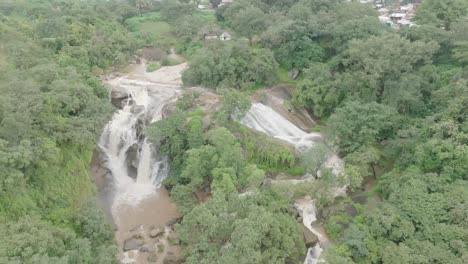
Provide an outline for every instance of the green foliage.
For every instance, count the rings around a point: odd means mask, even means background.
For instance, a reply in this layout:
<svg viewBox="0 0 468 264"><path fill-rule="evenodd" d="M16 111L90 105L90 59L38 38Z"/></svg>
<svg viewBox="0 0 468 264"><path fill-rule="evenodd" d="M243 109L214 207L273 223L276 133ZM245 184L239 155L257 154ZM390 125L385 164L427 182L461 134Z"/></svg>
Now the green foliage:
<svg viewBox="0 0 468 264"><path fill-rule="evenodd" d="M167 155L171 161L171 173L176 176L182 168L183 156L188 147L187 136L186 117L184 113L178 111L169 118L161 120L151 125L148 130L149 139L160 148L159 149L163 155Z"/></svg>
<svg viewBox="0 0 468 264"><path fill-rule="evenodd" d="M312 109L314 115L320 117L329 115L332 111L342 99L343 95L338 89L337 84L333 77L329 66L325 64L314 64L304 71L304 80L300 81L299 83L293 91L293 98L295 102Z"/></svg>
<svg viewBox="0 0 468 264"><path fill-rule="evenodd" d="M161 15L161 19L170 23L173 23L177 21L181 18L185 16L190 15L194 10L194 6L188 3L182 3L178 1L167 0L163 0L161 4L161 7L160 11Z"/></svg>
<svg viewBox="0 0 468 264"><path fill-rule="evenodd" d="M137 41L121 23L137 12L125 2L117 4L111 1L26 1L2 2L0 29L0 90L2 94L0 117L0 232L4 240L0 249L0 263L114 263L117 250L114 245L113 232L105 223L102 213L95 200L95 188L89 176L89 164L97 135L112 109L108 97L108 92L95 76L100 75L109 67L126 64L130 55L137 49Z"/></svg>
<svg viewBox="0 0 468 264"><path fill-rule="evenodd" d="M227 89L223 91L223 96L221 99L221 105L219 109L216 113L216 116L220 123L224 124L232 119L238 120L243 118L249 109L250 109L251 103L247 96L243 93L239 91Z"/></svg>
<svg viewBox="0 0 468 264"><path fill-rule="evenodd" d="M252 41L254 36L262 31L266 29L266 19L264 13L260 9L253 6L247 6L243 9L239 10L230 18L232 27L239 35L247 37L249 40L250 45L252 45Z"/></svg>
<svg viewBox="0 0 468 264"><path fill-rule="evenodd" d="M97 250L93 250L92 240L77 237L71 229L53 226L49 223L34 217L27 216L15 221L0 224L0 232L5 239L2 247L0 247L0 260L5 263L23 263L27 264L46 263L99 263L112 264L116 263L114 259L117 249L114 245L100 244ZM110 228L108 233L112 234Z"/></svg>
<svg viewBox="0 0 468 264"><path fill-rule="evenodd" d="M172 66L180 64L180 63L177 59L169 57L164 58L161 62L161 66Z"/></svg>
<svg viewBox="0 0 468 264"><path fill-rule="evenodd" d="M199 94L195 93L187 93L187 92L178 98L178 99L176 103L177 109L178 109L182 111L186 111L193 107L197 101Z"/></svg>
<svg viewBox="0 0 468 264"><path fill-rule="evenodd" d="M310 149L303 153L301 159L307 173L311 173L315 178L318 178L318 174L322 167L329 158L331 153L331 148L322 142L314 144Z"/></svg>
<svg viewBox="0 0 468 264"><path fill-rule="evenodd" d="M368 146L380 142L393 136L398 126L398 115L394 109L384 105L374 103L376 102L364 104L355 101L347 103L344 107L338 109L335 114L331 117L330 122L334 135L335 141L344 153L349 153L355 151L362 146Z"/></svg>
<svg viewBox="0 0 468 264"><path fill-rule="evenodd" d="M189 147L190 148L197 148L202 146L204 141L203 136L202 120L200 118L196 117L190 120L188 124L188 132L187 139Z"/></svg>
<svg viewBox="0 0 468 264"><path fill-rule="evenodd" d="M296 160L295 153L293 148L279 141L272 139L261 133L255 132L240 124L236 123L228 126L239 139L244 150L248 161L256 164L261 168L270 171L286 171L294 175L302 175L304 171L300 164Z"/></svg>
<svg viewBox="0 0 468 264"><path fill-rule="evenodd" d="M358 263L464 263L466 259L466 224L461 219L467 216L461 205L466 203L466 194L467 186L466 177L468 154L466 147L466 104L467 96L466 81L453 71L443 72L444 80L440 82L442 86L431 93L431 100L434 105L433 115L422 121L413 120L415 125L402 124L408 126L398 132L398 137L390 141L390 145L399 151L394 157L398 165L395 169L381 177L377 183L383 202L377 209L367 211L364 216L364 222L356 222L342 232L339 248L347 250L331 252L329 258L350 259ZM382 161L383 152L373 146L364 145L349 154L346 158L348 175L359 174L363 175L368 174L375 164ZM445 76L452 76L449 82ZM369 125L361 125L367 129Z"/></svg>
<svg viewBox="0 0 468 264"><path fill-rule="evenodd" d="M425 70L421 67L431 62L431 58L438 46L435 42L424 43L419 41L412 42L394 35L388 34L381 37L372 37L366 40L362 41L355 40L351 41L349 49L345 51L341 60L342 65L345 69L342 79L342 87L348 92L348 96L367 102L375 101L384 103L394 107L403 113L417 113L425 109L420 104L424 102L425 89L431 88L424 83L430 82L423 73L416 74L414 73ZM381 52L385 50L389 52Z"/></svg>
<svg viewBox="0 0 468 264"><path fill-rule="evenodd" d="M152 72L158 70L161 66L157 63L151 63L147 65L146 71L148 72Z"/></svg>
<svg viewBox="0 0 468 264"><path fill-rule="evenodd" d="M231 87L239 89L252 87L256 83L269 85L275 81L276 77L277 64L271 52L265 49L256 49L250 48L241 42L237 42L233 45L221 46L216 46L201 49L195 54L190 63L190 68L183 73L183 81L186 86L202 85L208 87L216 87L220 86Z"/></svg>
<svg viewBox="0 0 468 264"><path fill-rule="evenodd" d="M434 25L438 27L442 27L446 30L450 30L453 23L459 20L466 19L468 12L468 3L463 0L428 0L423 2L420 8L418 8L416 15L416 21L422 24L430 24Z"/></svg>
<svg viewBox="0 0 468 264"><path fill-rule="evenodd" d="M180 225L176 227L182 241L187 247L185 253L186 263L283 263L289 258L293 259L301 255L304 249L299 227L295 221L284 213L285 207L271 204L272 203L278 204L279 197L270 197L262 195L257 198L246 197L214 198L196 208L186 215Z"/></svg>

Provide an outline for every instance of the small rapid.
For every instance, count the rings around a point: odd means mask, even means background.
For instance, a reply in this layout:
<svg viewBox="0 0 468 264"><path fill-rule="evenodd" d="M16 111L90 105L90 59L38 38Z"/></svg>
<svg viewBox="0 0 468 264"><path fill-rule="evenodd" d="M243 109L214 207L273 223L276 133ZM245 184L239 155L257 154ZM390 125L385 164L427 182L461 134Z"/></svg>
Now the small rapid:
<svg viewBox="0 0 468 264"><path fill-rule="evenodd" d="M300 129L287 119L270 107L260 103L254 103L243 119L240 122L250 128L264 133L272 137L283 140L295 146L300 152L304 152L312 148L318 142L324 141L321 133L308 133ZM324 261L321 256L323 249L323 245L329 244L328 237L312 225L317 221L316 212L315 201L307 197L296 202L296 208L302 212L303 222L304 226L317 236L319 243L308 249L306 258L304 264L316 264ZM343 161L335 154L331 154L325 163L324 167L330 168L335 175L341 175L344 165ZM300 180L284 180L276 181L288 184L298 184L316 180L310 176ZM347 186L343 186L335 189L334 194L335 197L345 195Z"/></svg>

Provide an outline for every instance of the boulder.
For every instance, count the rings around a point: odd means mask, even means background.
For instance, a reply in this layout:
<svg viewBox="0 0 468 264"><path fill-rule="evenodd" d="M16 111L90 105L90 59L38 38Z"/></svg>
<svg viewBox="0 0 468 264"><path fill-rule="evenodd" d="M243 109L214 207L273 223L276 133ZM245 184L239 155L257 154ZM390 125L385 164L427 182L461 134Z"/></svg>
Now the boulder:
<svg viewBox="0 0 468 264"><path fill-rule="evenodd" d="M133 227L128 231L133 233L137 232L142 232L142 231L144 228L144 226L140 224L138 225L137 225Z"/></svg>
<svg viewBox="0 0 468 264"><path fill-rule="evenodd" d="M298 77L299 73L299 70L295 69L292 70L288 72L288 77L293 80L294 80Z"/></svg>
<svg viewBox="0 0 468 264"><path fill-rule="evenodd" d="M362 205L366 204L368 198L368 194L365 192L362 192L354 194L351 196L350 197L354 203L357 203Z"/></svg>
<svg viewBox="0 0 468 264"><path fill-rule="evenodd" d="M303 223L303 217L300 216L296 218L297 222L299 223Z"/></svg>
<svg viewBox="0 0 468 264"><path fill-rule="evenodd" d="M130 98L126 98L124 99L120 102L121 106L122 109L128 105L129 106L134 106L135 104L135 103L134 99Z"/></svg>
<svg viewBox="0 0 468 264"><path fill-rule="evenodd" d="M272 184L272 180L270 178L266 178L262 183L261 187L264 188L269 188Z"/></svg>
<svg viewBox="0 0 468 264"><path fill-rule="evenodd" d="M111 101L114 106L118 108L121 108L122 106L122 101L129 98L129 96L128 91L121 87L112 87L111 90Z"/></svg>
<svg viewBox="0 0 468 264"><path fill-rule="evenodd" d="M139 250L141 252L152 252L154 251L154 247L153 249L150 245L147 244L145 244L141 246Z"/></svg>
<svg viewBox="0 0 468 264"><path fill-rule="evenodd" d="M177 223L178 223L180 219L178 218L174 218L166 222L166 226L171 227Z"/></svg>
<svg viewBox="0 0 468 264"><path fill-rule="evenodd" d="M163 264L178 264L183 263L182 260L177 258L177 257L173 255L169 255L165 257L163 261Z"/></svg>
<svg viewBox="0 0 468 264"><path fill-rule="evenodd" d="M176 102L172 102L172 103L167 104L163 106L161 114L163 119L164 119L172 115L172 114L176 112L177 108L177 104Z"/></svg>
<svg viewBox="0 0 468 264"><path fill-rule="evenodd" d="M180 240L175 233L171 233L168 237L168 240L170 244L175 245L180 245Z"/></svg>
<svg viewBox="0 0 468 264"><path fill-rule="evenodd" d="M138 168L138 162L139 164L138 155L138 144L133 144L127 151L127 155L128 167L132 167L136 169ZM140 225L131 230L132 232L140 228L141 225Z"/></svg>
<svg viewBox="0 0 468 264"><path fill-rule="evenodd" d="M145 112L146 110L144 106L138 105L133 105L131 109L130 108L131 113L135 115L139 115Z"/></svg>
<svg viewBox="0 0 468 264"><path fill-rule="evenodd" d="M112 86L111 94L111 98L114 99L118 99L122 100L127 98L129 97L129 93L128 92L125 88L117 86L113 87Z"/></svg>
<svg viewBox="0 0 468 264"><path fill-rule="evenodd" d="M138 239L142 239L143 237L144 236L140 233L135 233L134 235L133 233L133 238Z"/></svg>
<svg viewBox="0 0 468 264"><path fill-rule="evenodd" d="M123 250L126 251L135 250L139 248L143 243L142 240L133 237L124 241Z"/></svg>
<svg viewBox="0 0 468 264"><path fill-rule="evenodd" d="M158 257L156 253L155 252L151 252L148 257L147 259L149 263L156 263L158 259Z"/></svg>
<svg viewBox="0 0 468 264"><path fill-rule="evenodd" d="M211 118L208 114L207 116L204 116L202 120L202 129L204 130L208 130L211 126L212 123Z"/></svg>
<svg viewBox="0 0 468 264"><path fill-rule="evenodd" d="M358 215L358 211L356 207L355 208L354 204L346 204L344 208L345 212L352 217L356 217L354 216Z"/></svg>
<svg viewBox="0 0 468 264"><path fill-rule="evenodd" d="M155 228L151 230L150 233L150 237L155 238L163 234L165 232L159 228Z"/></svg>
<svg viewBox="0 0 468 264"><path fill-rule="evenodd" d="M305 226L303 224L303 230L304 240L307 248L313 247L318 241L318 237L311 231Z"/></svg>

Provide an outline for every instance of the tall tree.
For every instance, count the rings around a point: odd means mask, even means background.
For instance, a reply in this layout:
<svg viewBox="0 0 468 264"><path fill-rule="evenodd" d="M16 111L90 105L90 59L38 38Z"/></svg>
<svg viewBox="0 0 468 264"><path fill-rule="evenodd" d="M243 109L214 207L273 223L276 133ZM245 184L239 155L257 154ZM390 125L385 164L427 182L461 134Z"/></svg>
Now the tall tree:
<svg viewBox="0 0 468 264"><path fill-rule="evenodd" d="M186 263L240 263L244 264L257 263L285 263L289 258L293 259L299 255L304 248L301 235L297 223L284 212L285 207L281 206L268 207L268 203L262 206L257 203L268 201L273 198L263 194L258 197L240 197L236 195L226 199L222 197L215 197L193 210L185 216L181 224L176 227L182 242L186 247ZM275 197L279 202L281 197Z"/></svg>
<svg viewBox="0 0 468 264"><path fill-rule="evenodd" d="M252 6L248 6L240 12L236 14L232 17L232 27L239 35L247 37L249 40L250 45L252 45L253 37L261 32L266 29L267 25L267 21L264 13L259 8Z"/></svg>
<svg viewBox="0 0 468 264"><path fill-rule="evenodd" d="M465 0L425 0L417 10L416 17L416 22L423 24L430 24L435 25L439 27L443 27L447 31L451 30L451 27L453 23L466 18L468 14L468 2Z"/></svg>
<svg viewBox="0 0 468 264"><path fill-rule="evenodd" d="M348 153L355 151L361 147L368 146L389 138L393 136L398 126L398 113L392 108L375 102L363 104L357 101L347 102L343 107L337 109L334 115L331 117L330 124L333 130L335 141L343 152Z"/></svg>
<svg viewBox="0 0 468 264"><path fill-rule="evenodd" d="M439 46L433 42L425 43L418 41L412 42L393 34L387 34L379 37L371 37L366 40L353 40L350 44L348 49L343 53L340 66L344 69L342 85L342 89L348 93L350 97L355 97L367 102L371 101L384 102L390 104L396 108L400 108L401 100L409 97L402 95L409 91L413 91L411 96L420 96L423 80L420 76L415 74L418 69L431 62L433 55Z"/></svg>

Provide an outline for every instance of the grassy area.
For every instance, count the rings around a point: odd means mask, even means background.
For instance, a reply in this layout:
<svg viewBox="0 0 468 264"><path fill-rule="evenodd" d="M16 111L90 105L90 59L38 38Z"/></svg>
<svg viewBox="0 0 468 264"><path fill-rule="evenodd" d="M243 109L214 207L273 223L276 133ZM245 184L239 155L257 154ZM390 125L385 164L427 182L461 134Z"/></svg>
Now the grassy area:
<svg viewBox="0 0 468 264"><path fill-rule="evenodd" d="M153 72L159 69L162 66L158 63L151 63L147 65L146 71L149 72Z"/></svg>
<svg viewBox="0 0 468 264"><path fill-rule="evenodd" d="M128 27L129 31L145 36L144 38L148 40L147 45L160 44L165 44L174 42L174 38L172 34L173 29L171 25L161 20L160 13L148 13L141 17L133 17L125 21L125 25Z"/></svg>
<svg viewBox="0 0 468 264"><path fill-rule="evenodd" d="M171 26L167 23L165 22L159 21L157 22L145 22L141 24L141 28L140 29L142 33L153 34L157 36L167 36L172 30Z"/></svg>
<svg viewBox="0 0 468 264"><path fill-rule="evenodd" d="M195 17L198 17L202 19L206 22L216 22L216 18L215 13L214 11L196 11L194 14Z"/></svg>
<svg viewBox="0 0 468 264"><path fill-rule="evenodd" d="M164 58L161 62L161 66L173 66L177 65L181 63L182 62L178 60L178 59L170 57L166 57L168 58Z"/></svg>
<svg viewBox="0 0 468 264"><path fill-rule="evenodd" d="M301 80L301 78L300 76L295 80L290 79L288 76L288 70L287 70L284 68L280 67L278 70L277 75L278 73L278 78L280 82L279 84L282 86L292 87L292 88L296 86Z"/></svg>

